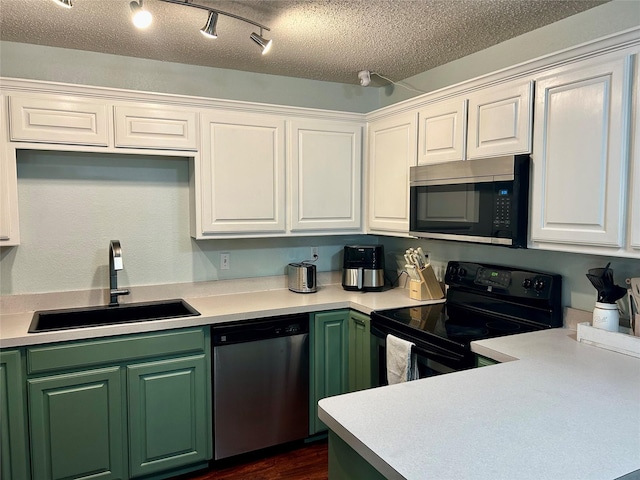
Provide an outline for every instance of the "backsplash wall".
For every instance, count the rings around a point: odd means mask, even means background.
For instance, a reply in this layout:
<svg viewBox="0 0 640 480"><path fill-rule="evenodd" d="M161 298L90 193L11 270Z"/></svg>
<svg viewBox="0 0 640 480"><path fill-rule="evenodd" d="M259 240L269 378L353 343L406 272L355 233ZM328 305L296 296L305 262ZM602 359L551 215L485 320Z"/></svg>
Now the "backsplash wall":
<svg viewBox="0 0 640 480"><path fill-rule="evenodd" d="M365 236L297 237L271 239L195 240L189 236L189 161L185 158L43 151L20 151L18 157L18 187L22 244L17 247L3 247L0 251L0 293L4 295L108 288L108 249L110 240L119 239L122 245L124 269L118 273L118 284L122 287L284 275L286 264L311 258L311 246L319 247L318 271L340 270L343 245L362 242ZM230 252L230 270L220 270L220 252Z"/></svg>
<svg viewBox="0 0 640 480"><path fill-rule="evenodd" d="M430 252L430 260L440 280L443 280L445 267L449 260L473 261L483 263L521 267L527 269L561 274L563 278L563 305L592 312L596 298L596 291L585 275L590 268L604 267L610 261L616 284L625 286L625 279L631 277L640 277L640 260L634 259L578 254L532 249L511 249L505 247L421 239L379 238L384 245L388 264L394 256L403 254L407 248L421 246L425 252Z"/></svg>

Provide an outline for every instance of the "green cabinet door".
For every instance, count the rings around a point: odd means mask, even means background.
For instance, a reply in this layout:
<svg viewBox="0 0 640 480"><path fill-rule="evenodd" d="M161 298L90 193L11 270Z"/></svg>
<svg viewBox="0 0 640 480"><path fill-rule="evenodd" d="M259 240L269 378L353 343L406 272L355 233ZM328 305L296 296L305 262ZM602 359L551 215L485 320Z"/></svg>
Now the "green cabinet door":
<svg viewBox="0 0 640 480"><path fill-rule="evenodd" d="M371 362L372 354L371 350L372 346L370 328L370 317L357 311L351 311L349 315L349 331L348 335L349 341L349 391L354 391L372 388L372 373Z"/></svg>
<svg viewBox="0 0 640 480"><path fill-rule="evenodd" d="M33 478L40 480L51 479L126 479L125 461L126 447L123 443L125 425L121 375L120 367L114 367L28 380L30 432Z"/></svg>
<svg viewBox="0 0 640 480"><path fill-rule="evenodd" d="M200 462L204 462L209 458L211 423L208 405L207 380L208 370L205 354L190 357L166 360L127 366L127 372L130 434L129 441L130 469L132 477L167 471Z"/></svg>
<svg viewBox="0 0 640 480"><path fill-rule="evenodd" d="M311 435L327 429L326 425L317 418L317 402L323 398L348 392L348 328L349 310L338 310L313 314L311 318L310 333L310 416L310 431Z"/></svg>
<svg viewBox="0 0 640 480"><path fill-rule="evenodd" d="M0 352L0 478L18 480L25 480L30 478L30 474L25 410L24 373L21 352L17 350Z"/></svg>

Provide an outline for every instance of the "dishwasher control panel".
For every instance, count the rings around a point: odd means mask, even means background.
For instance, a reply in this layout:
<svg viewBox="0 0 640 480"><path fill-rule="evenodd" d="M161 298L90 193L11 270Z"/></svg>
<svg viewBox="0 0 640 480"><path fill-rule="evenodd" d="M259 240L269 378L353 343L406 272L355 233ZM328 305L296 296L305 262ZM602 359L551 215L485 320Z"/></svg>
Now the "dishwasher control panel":
<svg viewBox="0 0 640 480"><path fill-rule="evenodd" d="M293 315L283 316L264 319L259 319L222 325L212 325L212 340L214 346L226 345L252 341L256 341L288 336L308 334L309 328L309 316L306 314L297 314Z"/></svg>

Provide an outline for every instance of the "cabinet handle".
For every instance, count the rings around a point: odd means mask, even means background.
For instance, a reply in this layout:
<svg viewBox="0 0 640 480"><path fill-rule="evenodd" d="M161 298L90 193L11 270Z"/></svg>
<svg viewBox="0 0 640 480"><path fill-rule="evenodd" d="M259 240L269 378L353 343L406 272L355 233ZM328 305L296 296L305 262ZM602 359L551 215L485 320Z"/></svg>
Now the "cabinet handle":
<svg viewBox="0 0 640 480"><path fill-rule="evenodd" d="M366 326L366 323L363 321L354 317L353 316L353 321L357 324L362 326Z"/></svg>

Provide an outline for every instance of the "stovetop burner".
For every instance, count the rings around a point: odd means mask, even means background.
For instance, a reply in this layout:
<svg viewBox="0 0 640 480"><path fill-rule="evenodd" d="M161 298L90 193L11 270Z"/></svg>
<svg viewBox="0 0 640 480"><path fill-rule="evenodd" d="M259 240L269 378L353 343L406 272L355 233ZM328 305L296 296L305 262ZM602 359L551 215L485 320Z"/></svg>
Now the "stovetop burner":
<svg viewBox="0 0 640 480"><path fill-rule="evenodd" d="M445 348L468 350L471 341L562 326L560 297L561 276L505 267L499 267L466 262L449 262L445 279L448 286L446 303L442 303L372 312L372 326L382 330L395 331L407 340L438 345Z"/></svg>

